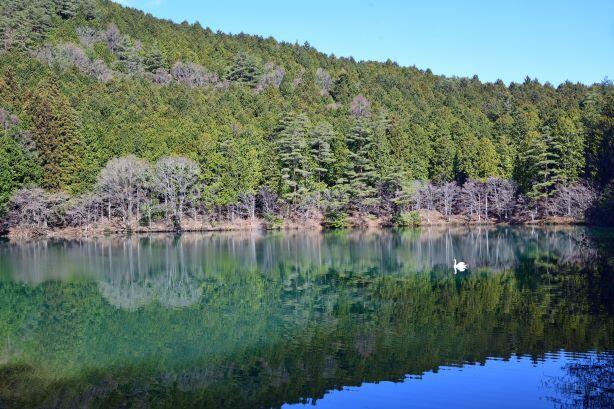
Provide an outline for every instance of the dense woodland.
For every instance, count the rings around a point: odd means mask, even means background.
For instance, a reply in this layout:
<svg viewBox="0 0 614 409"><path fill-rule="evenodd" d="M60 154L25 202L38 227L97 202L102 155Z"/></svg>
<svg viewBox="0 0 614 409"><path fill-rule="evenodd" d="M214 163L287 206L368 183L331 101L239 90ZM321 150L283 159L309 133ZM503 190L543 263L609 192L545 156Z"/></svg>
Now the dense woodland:
<svg viewBox="0 0 614 409"><path fill-rule="evenodd" d="M418 223L417 210L436 210L449 220L526 222L557 216L603 223L611 222L614 214L614 91L610 80L588 86L567 82L556 87L527 77L522 84L484 83L477 78L449 78L413 67L402 67L394 62L361 62L322 54L308 44L290 44L252 35L215 33L197 23L172 23L105 0L0 0L0 213L5 227L32 226L41 228L89 225L111 220L128 228L161 222L180 230L187 220L227 221L258 219L273 227L287 220L320 220L330 228L348 225L348 217L358 214L400 225Z"/></svg>

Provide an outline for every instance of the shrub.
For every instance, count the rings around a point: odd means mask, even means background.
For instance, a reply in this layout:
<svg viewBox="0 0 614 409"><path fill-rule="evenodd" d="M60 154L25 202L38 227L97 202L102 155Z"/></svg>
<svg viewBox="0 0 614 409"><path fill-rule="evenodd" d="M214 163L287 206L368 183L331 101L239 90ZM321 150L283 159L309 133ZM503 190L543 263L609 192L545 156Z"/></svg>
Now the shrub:
<svg viewBox="0 0 614 409"><path fill-rule="evenodd" d="M408 212L404 212L395 217L394 222L395 226L402 227L414 227L420 225L420 214L416 211L412 211Z"/></svg>
<svg viewBox="0 0 614 409"><path fill-rule="evenodd" d="M279 229L283 227L283 218L278 215L274 213L266 213L263 215L264 223L264 227L267 229Z"/></svg>
<svg viewBox="0 0 614 409"><path fill-rule="evenodd" d="M348 215L343 212L339 211L331 211L326 213L323 223L322 223L324 227L332 229L336 229L345 228L349 227Z"/></svg>

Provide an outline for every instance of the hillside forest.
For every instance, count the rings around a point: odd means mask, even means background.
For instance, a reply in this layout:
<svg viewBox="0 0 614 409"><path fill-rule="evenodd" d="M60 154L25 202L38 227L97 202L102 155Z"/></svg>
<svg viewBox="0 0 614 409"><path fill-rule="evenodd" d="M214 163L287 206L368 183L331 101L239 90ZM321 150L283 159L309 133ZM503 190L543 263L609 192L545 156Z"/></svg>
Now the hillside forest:
<svg viewBox="0 0 614 409"><path fill-rule="evenodd" d="M192 229L257 221L268 227L316 224L337 228L376 220L382 224L403 226L424 223L424 218L467 223L564 221L571 222L611 223L614 216L614 95L612 82L606 79L591 85L567 82L556 86L527 77L522 83L482 82L479 78L447 77L414 67L403 67L394 62L357 61L323 54L308 44L291 44L253 35L214 32L198 23L173 23L106 0L0 0L0 216L4 232L19 228L41 231L70 227L113 226L117 229Z"/></svg>

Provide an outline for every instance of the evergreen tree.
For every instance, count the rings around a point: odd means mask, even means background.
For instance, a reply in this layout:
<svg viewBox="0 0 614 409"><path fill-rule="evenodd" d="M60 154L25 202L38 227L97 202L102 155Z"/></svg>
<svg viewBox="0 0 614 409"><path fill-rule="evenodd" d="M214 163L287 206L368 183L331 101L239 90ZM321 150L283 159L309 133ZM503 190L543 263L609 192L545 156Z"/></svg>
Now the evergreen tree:
<svg viewBox="0 0 614 409"><path fill-rule="evenodd" d="M33 138L41 158L43 169L43 186L49 189L62 189L71 192L76 192L82 190L83 186L82 172L83 168L83 143L77 126L76 115L67 98L61 94L55 82L49 81L40 84L35 95L29 106L29 112L33 119Z"/></svg>
<svg viewBox="0 0 614 409"><path fill-rule="evenodd" d="M315 166L313 170L316 176L318 183L329 180L328 176L331 166L335 160L331 147L331 143L334 137L334 131L331 125L327 122L320 122L311 130L310 137L310 150Z"/></svg>
<svg viewBox="0 0 614 409"><path fill-rule="evenodd" d="M585 149L584 142L583 133L578 124L568 116L559 111L553 121L552 128L552 138L554 142L552 149L557 161L556 166L558 177L561 182L576 182L585 168L585 160L584 153Z"/></svg>
<svg viewBox="0 0 614 409"><path fill-rule="evenodd" d="M0 124L0 216L4 214L5 207L14 191L25 185L39 183L41 174L40 168L34 157L26 151L15 138L11 134L11 129L3 130Z"/></svg>
<svg viewBox="0 0 614 409"><path fill-rule="evenodd" d="M336 102L345 103L351 99L355 93L355 91L347 72L342 71L339 75L335 80L329 93Z"/></svg>
<svg viewBox="0 0 614 409"><path fill-rule="evenodd" d="M347 145L349 150L350 168L347 170L346 179L350 193L359 210L364 210L364 207L374 204L377 192L375 187L376 179L376 170L375 165L372 160L372 153L374 138L374 133L369 117L360 117L354 120L354 125L351 131L347 137Z"/></svg>
<svg viewBox="0 0 614 409"><path fill-rule="evenodd" d="M308 145L308 138L310 125L310 121L305 114L290 115L284 119L276 136L275 144L278 158L280 163L282 175L282 194L285 199L294 204L298 202L300 198L308 192L309 188L309 180L312 173L309 166Z"/></svg>
<svg viewBox="0 0 614 409"><path fill-rule="evenodd" d="M146 70L150 72L154 72L158 69L163 68L168 68L167 62L159 48L157 46L153 46L147 52L144 59L144 63Z"/></svg>
<svg viewBox="0 0 614 409"><path fill-rule="evenodd" d="M66 19L72 18L77 13L78 5L79 1L75 0L55 0L56 4L56 12L61 18Z"/></svg>
<svg viewBox="0 0 614 409"><path fill-rule="evenodd" d="M454 169L455 147L449 130L443 127L435 126L431 134L431 150L429 168L429 179L436 181L451 181L454 177Z"/></svg>
<svg viewBox="0 0 614 409"><path fill-rule="evenodd" d="M240 52L236 56L231 67L228 71L226 77L228 80L254 86L258 83L262 75L262 69L260 65L252 55L246 53Z"/></svg>
<svg viewBox="0 0 614 409"><path fill-rule="evenodd" d="M557 165L557 161L558 157L556 153L561 147L556 142L551 133L550 127L545 126L540 134L533 132L528 135L523 147L520 158L525 170L523 181L525 190L530 198L535 202L537 202L548 197L552 194L555 184L559 181L560 175Z"/></svg>

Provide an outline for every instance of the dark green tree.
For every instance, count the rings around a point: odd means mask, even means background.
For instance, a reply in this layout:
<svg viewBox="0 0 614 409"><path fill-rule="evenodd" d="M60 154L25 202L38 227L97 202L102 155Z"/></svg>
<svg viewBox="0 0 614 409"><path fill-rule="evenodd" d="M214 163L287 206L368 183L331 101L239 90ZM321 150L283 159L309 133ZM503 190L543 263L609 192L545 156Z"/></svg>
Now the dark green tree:
<svg viewBox="0 0 614 409"><path fill-rule="evenodd" d="M349 157L351 164L345 177L349 192L360 211L366 207L374 204L377 192L376 187L376 170L375 165L372 159L372 152L374 140L374 132L370 118L364 116L355 119L353 127L347 138L347 144L349 151Z"/></svg>
<svg viewBox="0 0 614 409"><path fill-rule="evenodd" d="M310 131L310 150L315 166L313 170L319 183L331 180L327 177L330 173L331 167L335 160L331 147L331 144L335 136L332 126L327 122L320 122Z"/></svg>
<svg viewBox="0 0 614 409"><path fill-rule="evenodd" d="M43 186L53 190L60 189L75 192L81 191L84 187L82 178L84 151L83 141L79 132L76 115L68 100L60 91L55 81L45 81L38 86L37 91L29 105L29 112L33 120L33 138L37 149L40 154L43 168Z"/></svg>
<svg viewBox="0 0 614 409"><path fill-rule="evenodd" d="M290 115L284 118L274 141L282 173L282 196L291 203L296 204L302 196L306 194L309 190L310 178L312 174L312 170L309 165L309 150L308 139L310 131L310 122L308 118L305 114L298 114L296 115Z"/></svg>
<svg viewBox="0 0 614 409"><path fill-rule="evenodd" d="M262 74L262 69L259 63L251 54L240 52L236 56L226 75L227 80L238 82L252 86L257 84Z"/></svg>

